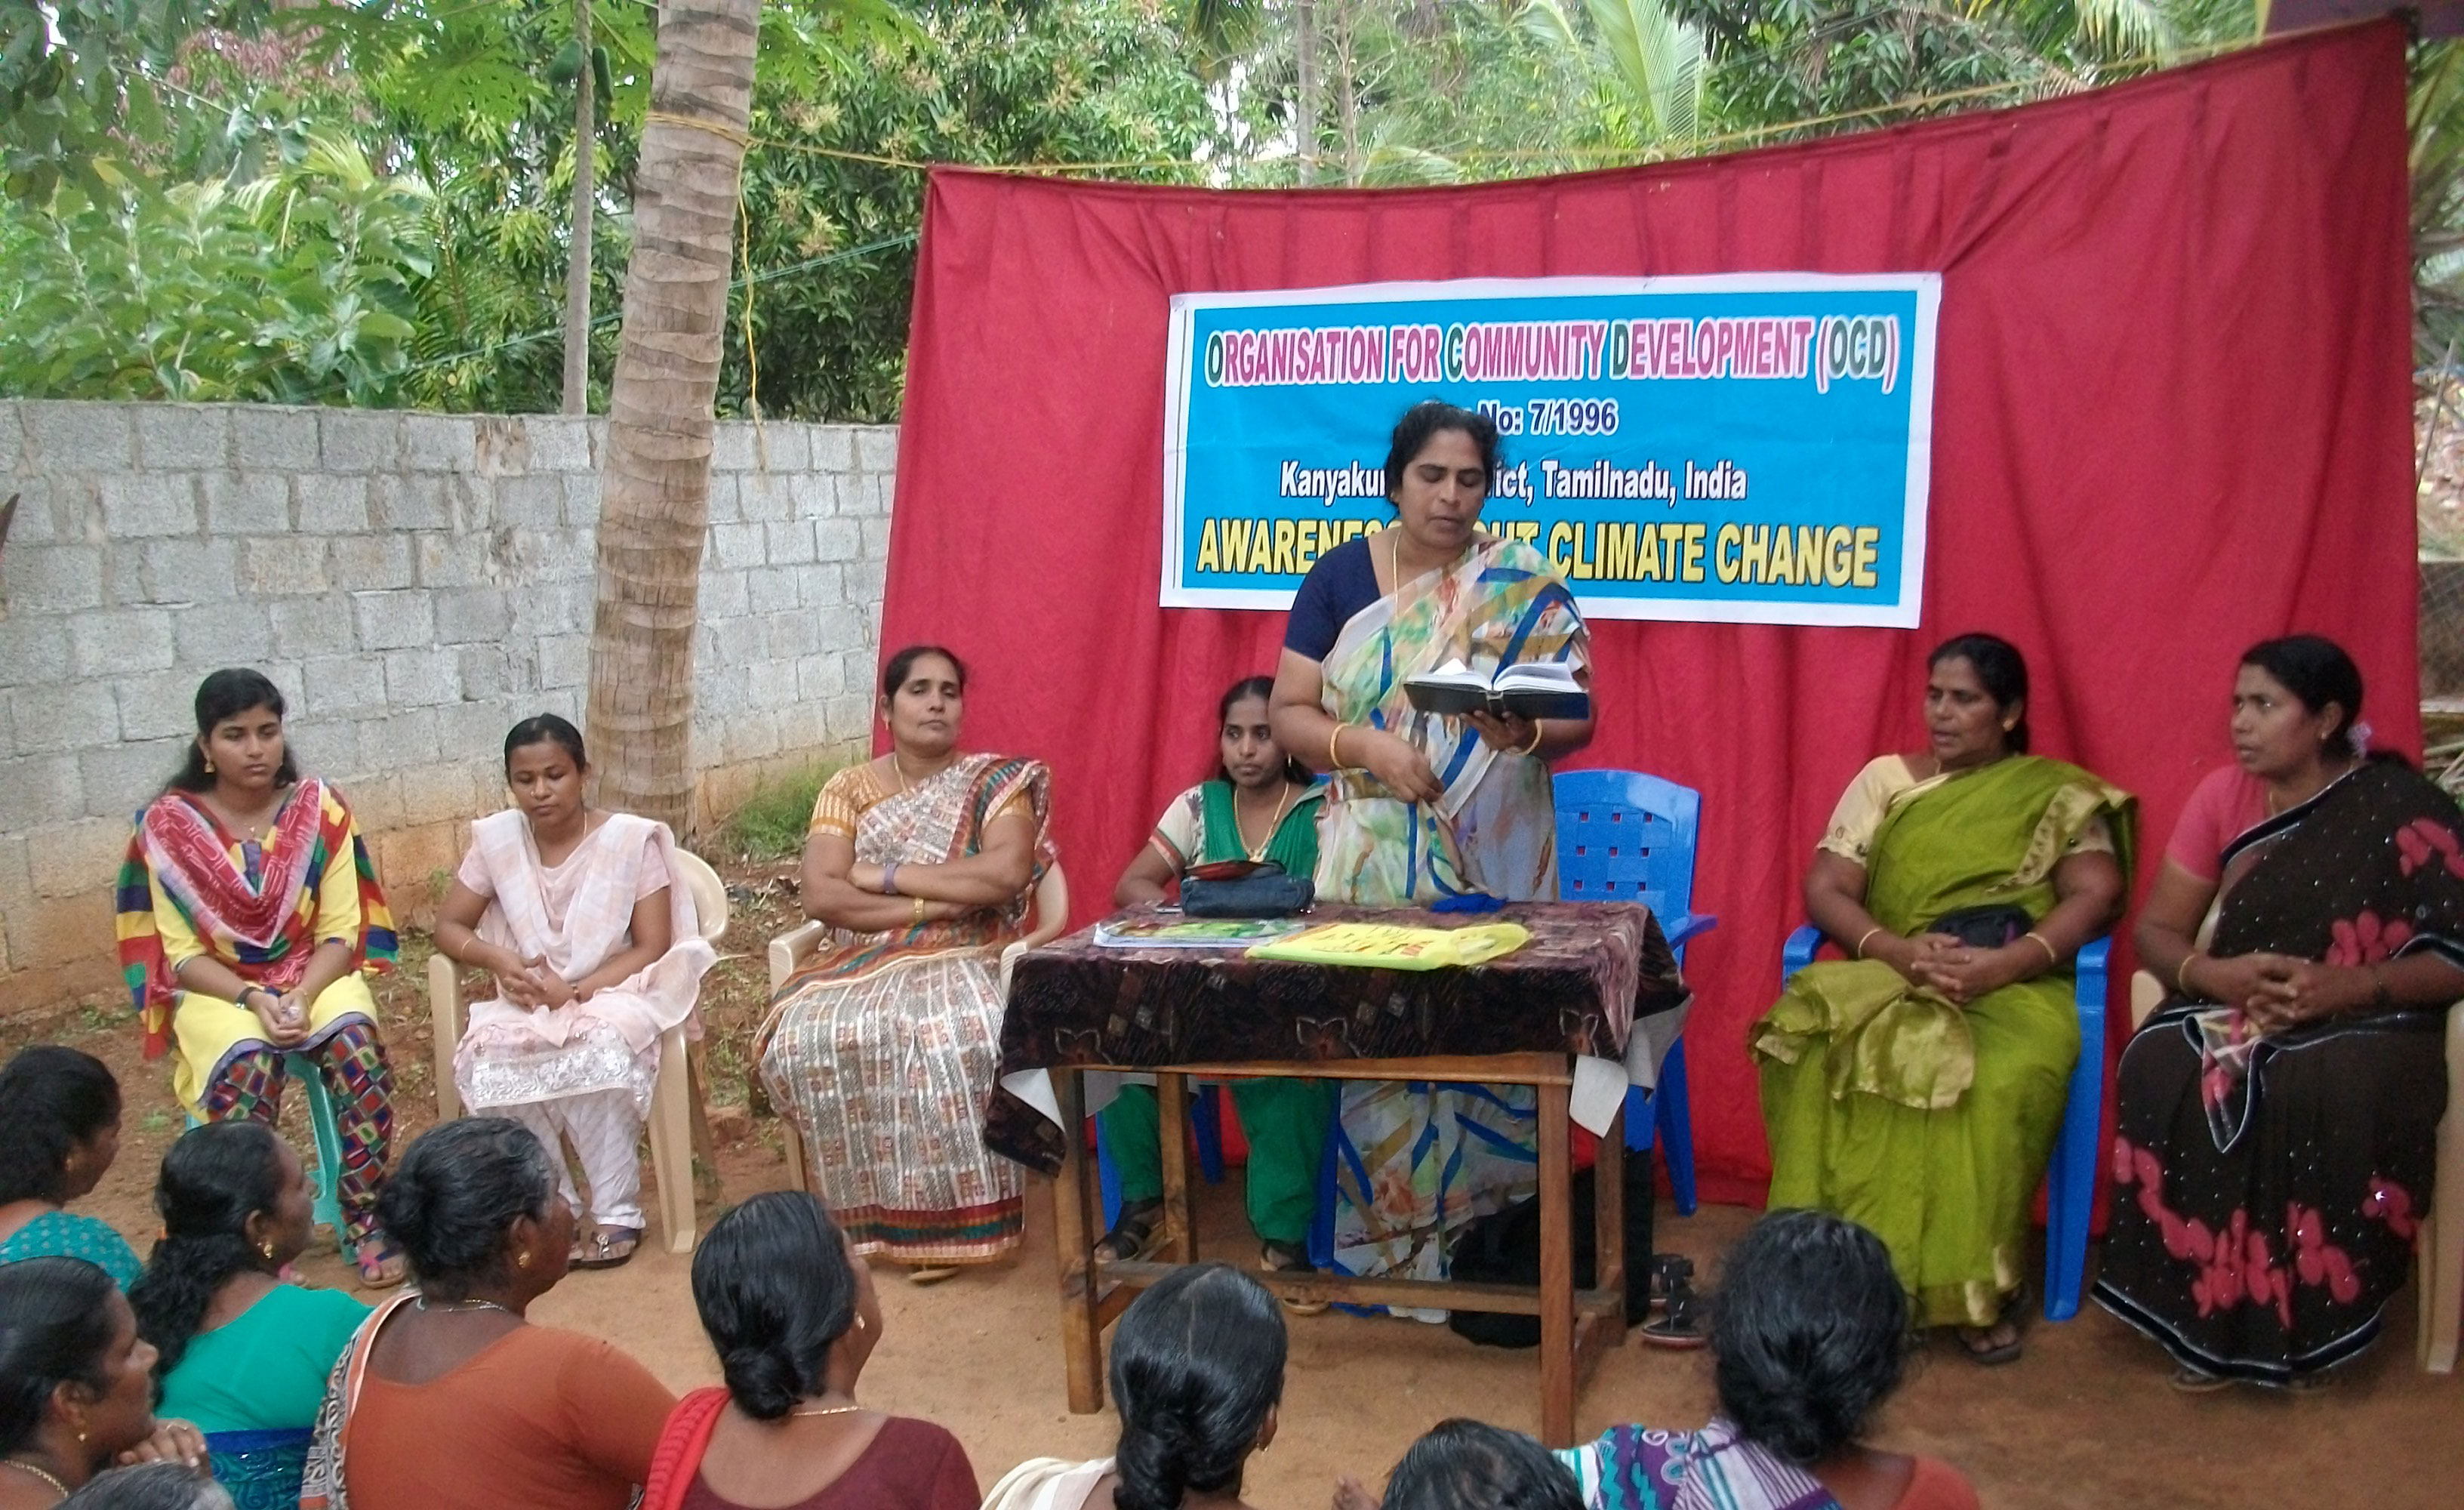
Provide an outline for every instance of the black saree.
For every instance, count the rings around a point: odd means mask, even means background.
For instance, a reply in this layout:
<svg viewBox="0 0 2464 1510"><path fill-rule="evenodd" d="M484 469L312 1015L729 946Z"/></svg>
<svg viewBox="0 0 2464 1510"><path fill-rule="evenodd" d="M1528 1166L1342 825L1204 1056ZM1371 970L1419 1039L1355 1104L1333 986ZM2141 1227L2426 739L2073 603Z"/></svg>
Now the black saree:
<svg viewBox="0 0 2464 1510"><path fill-rule="evenodd" d="M2178 1362L2210 1375L2282 1386L2355 1356L2377 1337L2386 1301L2403 1285L2431 1187L2435 1129L2446 1104L2442 1008L2347 1015L2267 1037L2250 1037L2238 1010L2174 998L2150 1018L2123 1052L2119 1077L2112 1215L2095 1295L2101 1304L2164 1345ZM2306 802L2238 835L2223 854L2224 897L2209 953L2222 959L2265 950L2340 966L2366 965L2431 949L2464 969L2464 817L2445 792L2397 761L2366 762Z"/></svg>

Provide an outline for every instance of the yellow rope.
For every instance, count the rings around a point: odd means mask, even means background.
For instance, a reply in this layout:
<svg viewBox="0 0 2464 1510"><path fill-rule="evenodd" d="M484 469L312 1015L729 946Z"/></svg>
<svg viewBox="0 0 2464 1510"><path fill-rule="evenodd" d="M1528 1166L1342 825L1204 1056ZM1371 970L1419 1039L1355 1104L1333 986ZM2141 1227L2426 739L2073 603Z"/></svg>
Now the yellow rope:
<svg viewBox="0 0 2464 1510"><path fill-rule="evenodd" d="M758 398L759 373L754 333L753 311L755 283L749 262L749 214L739 177L738 210L739 213L738 252L743 286L741 323L748 371L747 408L755 426L759 470L766 475L770 470L761 411Z"/></svg>
<svg viewBox="0 0 2464 1510"><path fill-rule="evenodd" d="M652 109L646 113L645 124L662 124L703 131L733 143L740 148L749 148L756 140L744 131L718 122Z"/></svg>

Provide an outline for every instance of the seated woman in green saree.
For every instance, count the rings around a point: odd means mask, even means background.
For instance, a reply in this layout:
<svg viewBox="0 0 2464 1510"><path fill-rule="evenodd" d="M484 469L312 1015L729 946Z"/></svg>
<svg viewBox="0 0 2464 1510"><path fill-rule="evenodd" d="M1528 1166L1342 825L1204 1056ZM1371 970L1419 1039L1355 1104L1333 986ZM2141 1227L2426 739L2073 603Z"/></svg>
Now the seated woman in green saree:
<svg viewBox="0 0 2464 1510"><path fill-rule="evenodd" d="M1959 1325L1965 1348L1981 1364L2014 1360L2029 1209L2059 1127L2069 1076L2080 1051L2070 963L2077 950L2110 927L2126 898L2135 799L2075 766L2027 754L2027 668L2016 648L1990 634L1948 640L1931 655L1925 705L1929 748L1869 763L1841 801L1803 885L1809 917L1852 958L1802 968L1750 1033L1772 1163L1770 1206L1827 1209L1881 1236L1923 1325ZM1966 942L1998 930L2008 936L1995 947Z"/></svg>

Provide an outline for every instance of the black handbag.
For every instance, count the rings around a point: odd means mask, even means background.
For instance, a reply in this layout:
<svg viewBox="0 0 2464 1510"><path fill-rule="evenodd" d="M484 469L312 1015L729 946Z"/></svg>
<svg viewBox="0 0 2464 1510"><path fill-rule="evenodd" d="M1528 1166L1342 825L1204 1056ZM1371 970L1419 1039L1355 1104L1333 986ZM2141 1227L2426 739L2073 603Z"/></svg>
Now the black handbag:
<svg viewBox="0 0 2464 1510"><path fill-rule="evenodd" d="M1949 935L1968 947L1985 949L2004 947L2032 931L2035 922L2024 908L2011 903L1967 906L1946 913L1923 929L1921 933Z"/></svg>
<svg viewBox="0 0 2464 1510"><path fill-rule="evenodd" d="M1313 879L1290 876L1274 862L1263 862L1236 877L1208 878L1193 875L1183 879L1181 886L1181 910L1190 917L1220 919L1266 919L1286 917L1306 910L1314 899Z"/></svg>

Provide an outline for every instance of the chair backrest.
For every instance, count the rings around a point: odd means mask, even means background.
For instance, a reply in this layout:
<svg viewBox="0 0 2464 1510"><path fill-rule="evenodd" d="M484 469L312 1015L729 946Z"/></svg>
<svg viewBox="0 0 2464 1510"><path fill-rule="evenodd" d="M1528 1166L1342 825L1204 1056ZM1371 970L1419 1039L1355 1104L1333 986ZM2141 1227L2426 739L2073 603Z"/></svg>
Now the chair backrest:
<svg viewBox="0 0 2464 1510"><path fill-rule="evenodd" d="M715 946L729 924L729 899L722 880L706 860L679 847L672 852L683 874L683 880L693 901L697 925L704 941Z"/></svg>
<svg viewBox="0 0 2464 1510"><path fill-rule="evenodd" d="M1033 896L1032 923L1020 942L1030 947L1036 947L1059 936L1067 928L1069 907L1067 882L1058 860L1048 867L1038 882Z"/></svg>
<svg viewBox="0 0 2464 1510"><path fill-rule="evenodd" d="M1639 901L1662 918L1675 919L1690 914L1700 805L1699 792L1645 773L1616 770L1583 770L1559 773L1553 778L1560 899L1580 901Z"/></svg>

